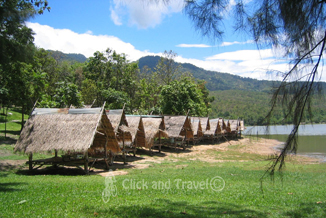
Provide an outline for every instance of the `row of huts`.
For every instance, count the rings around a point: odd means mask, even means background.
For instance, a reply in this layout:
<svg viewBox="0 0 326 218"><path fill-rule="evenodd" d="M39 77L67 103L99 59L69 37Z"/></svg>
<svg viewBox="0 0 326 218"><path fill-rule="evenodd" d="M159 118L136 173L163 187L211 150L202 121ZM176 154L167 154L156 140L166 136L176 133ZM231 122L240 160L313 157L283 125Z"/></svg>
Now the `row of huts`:
<svg viewBox="0 0 326 218"><path fill-rule="evenodd" d="M210 140L214 141L224 138L234 138L239 136L244 129L244 122L240 120L209 119L208 117L173 116L147 115L126 115L123 109L113 110L105 110L104 105L100 108L87 108L77 109L65 108L61 109L47 108L35 108L26 123L15 146L15 151L23 152L29 155L29 169L33 169L35 166L52 165L84 166L85 173L88 173L88 169L97 161L104 160L107 166L113 163L115 157L121 155L125 163L127 154L131 152L135 155L137 148L147 148L151 153L154 148L160 151L162 146L176 147L180 147L184 149L191 144L195 144L203 140ZM33 160L33 153L40 152L54 152L54 157L40 160Z"/></svg>

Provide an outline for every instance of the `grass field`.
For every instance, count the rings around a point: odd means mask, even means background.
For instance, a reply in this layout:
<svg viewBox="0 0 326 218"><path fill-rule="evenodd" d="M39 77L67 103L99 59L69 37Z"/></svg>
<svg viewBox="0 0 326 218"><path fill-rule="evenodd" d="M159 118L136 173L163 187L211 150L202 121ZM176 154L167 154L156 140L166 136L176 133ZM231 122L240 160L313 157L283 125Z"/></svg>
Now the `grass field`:
<svg viewBox="0 0 326 218"><path fill-rule="evenodd" d="M326 163L302 164L299 157L287 161L286 167L281 177L278 173L273 180L268 176L260 180L269 162L264 160L268 157L254 153L244 153L241 149L247 145L232 144L228 146L228 150L213 150L201 151L204 156L216 161L209 162L175 154L173 160L169 157L158 162L152 161L148 168L136 169L122 169L129 174L116 176L108 172L106 177L99 175L93 175L85 176L77 169L40 170L32 174L24 168L7 169L0 172L0 217L326 217ZM0 162L6 160L27 160L26 156L13 154L14 140L0 136ZM141 157L151 159L148 155L142 153ZM154 160L160 159L162 157L153 157ZM48 154L39 154L39 158Z"/></svg>
<svg viewBox="0 0 326 218"><path fill-rule="evenodd" d="M227 162L216 164L210 164L194 161L182 162L154 164L146 169L131 169L127 175L111 177L112 181L111 187L106 178L98 175L87 176L47 175L26 175L24 171L0 173L0 198L1 202L0 209L0 217L136 217L326 217L326 171L325 164L305 165L297 164L289 167L283 176L283 180L279 177L275 177L274 183L267 177L263 182L261 187L260 178L264 172L263 168L266 162ZM211 188L218 187L219 184L211 186L210 181L217 176L222 177L226 184L222 191L215 191ZM116 196L109 195L102 197L103 191L116 186L116 193L110 189L108 194L116 194Z"/></svg>

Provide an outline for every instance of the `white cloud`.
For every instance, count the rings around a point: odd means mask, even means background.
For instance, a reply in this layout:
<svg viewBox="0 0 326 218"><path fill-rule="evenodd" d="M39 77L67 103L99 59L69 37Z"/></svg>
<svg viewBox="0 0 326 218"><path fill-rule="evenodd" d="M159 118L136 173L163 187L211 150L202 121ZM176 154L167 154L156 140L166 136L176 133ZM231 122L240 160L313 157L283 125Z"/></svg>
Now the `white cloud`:
<svg viewBox="0 0 326 218"><path fill-rule="evenodd" d="M212 46L204 44L178 44L180 45L176 45L176 47L191 48L208 48L212 47Z"/></svg>
<svg viewBox="0 0 326 218"><path fill-rule="evenodd" d="M266 49L264 50L240 50L233 52L228 52L222 53L206 58L208 60L234 60L232 61L241 60L258 60L264 58L271 58L275 57L271 49Z"/></svg>
<svg viewBox="0 0 326 218"><path fill-rule="evenodd" d="M253 40L248 40L244 42L233 41L235 42L223 42L220 46L224 47L225 46L229 46L238 44L242 45L243 44L249 44L253 43Z"/></svg>
<svg viewBox="0 0 326 218"><path fill-rule="evenodd" d="M124 0L125 1L118 0L114 0L113 3L115 5L111 9L111 17L115 24L122 24L121 20L127 15L129 16L128 21L130 25L135 25L139 28L145 29L149 27L154 27L162 22L163 18L169 14L181 12L184 6L184 0L177 0L165 2L163 1L146 1Z"/></svg>
<svg viewBox="0 0 326 218"><path fill-rule="evenodd" d="M72 31L68 29L55 29L49 26L45 25L41 25L37 23L33 23L27 22L27 26L33 29L35 36L34 35L36 45L44 49L57 50L61 51L65 53L80 53L88 57L93 56L94 52L98 51L103 52L108 48L115 50L119 53L125 53L128 57L129 60L133 61L137 60L143 56L150 55L155 55L147 51L143 51L137 50L134 46L129 43L124 42L118 38L114 36L102 35L93 35L88 32L83 34L79 34Z"/></svg>
<svg viewBox="0 0 326 218"><path fill-rule="evenodd" d="M93 35L92 34L94 33L90 30L86 31L85 34Z"/></svg>
<svg viewBox="0 0 326 218"><path fill-rule="evenodd" d="M111 8L110 10L111 12L111 18L115 25L119 26L122 25L122 22L119 16L116 12L116 11Z"/></svg>

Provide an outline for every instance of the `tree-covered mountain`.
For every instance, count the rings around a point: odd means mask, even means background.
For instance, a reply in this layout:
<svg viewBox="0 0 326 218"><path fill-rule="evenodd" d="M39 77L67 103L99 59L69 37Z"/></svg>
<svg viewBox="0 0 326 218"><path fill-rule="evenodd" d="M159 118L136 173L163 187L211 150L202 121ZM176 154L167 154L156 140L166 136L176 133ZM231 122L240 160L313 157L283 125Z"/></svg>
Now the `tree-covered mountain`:
<svg viewBox="0 0 326 218"><path fill-rule="evenodd" d="M78 62L80 63L84 63L87 59L83 54L69 53L67 54L60 51L46 50L49 51L51 55L58 63L62 63L62 62L66 61L70 63Z"/></svg>
<svg viewBox="0 0 326 218"><path fill-rule="evenodd" d="M280 83L276 81L258 80L249 78L245 78L227 73L223 73L219 72L205 70L194 65L189 63L181 64L181 71L186 72L190 72L195 78L207 81L206 86L210 91L223 90L235 90L260 91L268 92L272 86L278 85ZM154 70L156 65L161 58L158 56L147 56L139 59L138 65L141 70L145 66L153 70Z"/></svg>

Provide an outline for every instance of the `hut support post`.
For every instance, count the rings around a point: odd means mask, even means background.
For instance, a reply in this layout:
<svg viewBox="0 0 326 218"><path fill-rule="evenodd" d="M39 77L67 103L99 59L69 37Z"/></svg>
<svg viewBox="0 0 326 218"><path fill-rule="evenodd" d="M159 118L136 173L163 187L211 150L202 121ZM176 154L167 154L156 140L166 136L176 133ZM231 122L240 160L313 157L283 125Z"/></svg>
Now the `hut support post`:
<svg viewBox="0 0 326 218"><path fill-rule="evenodd" d="M187 129L185 129L185 141L187 146L189 146L189 141L187 139ZM187 149L185 148L187 147L183 146L183 150Z"/></svg>
<svg viewBox="0 0 326 218"><path fill-rule="evenodd" d="M32 151L29 155L29 170L32 170L33 169L32 158L33 160L33 155Z"/></svg>
<svg viewBox="0 0 326 218"><path fill-rule="evenodd" d="M56 149L54 150L55 154L55 158L59 157L58 156L58 150ZM59 166L57 164L53 164L53 165L55 168Z"/></svg>
<svg viewBox="0 0 326 218"><path fill-rule="evenodd" d="M123 154L124 164L126 164L126 156L125 143L125 136L123 131Z"/></svg>
<svg viewBox="0 0 326 218"><path fill-rule="evenodd" d="M105 153L104 160L106 164L106 169L109 169L108 160L107 159L108 155L107 154L107 150L108 138L106 138L106 141L104 149Z"/></svg>
<svg viewBox="0 0 326 218"><path fill-rule="evenodd" d="M84 162L85 160L84 164L84 168L85 174L89 175L87 174L89 174L88 165L88 160L89 162L88 157L88 149L85 153L84 158L85 158Z"/></svg>
<svg viewBox="0 0 326 218"><path fill-rule="evenodd" d="M159 153L161 153L161 131L159 131Z"/></svg>

